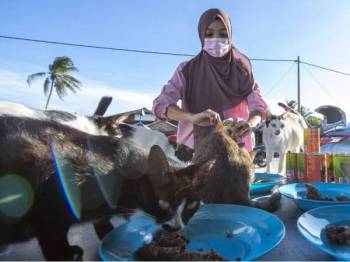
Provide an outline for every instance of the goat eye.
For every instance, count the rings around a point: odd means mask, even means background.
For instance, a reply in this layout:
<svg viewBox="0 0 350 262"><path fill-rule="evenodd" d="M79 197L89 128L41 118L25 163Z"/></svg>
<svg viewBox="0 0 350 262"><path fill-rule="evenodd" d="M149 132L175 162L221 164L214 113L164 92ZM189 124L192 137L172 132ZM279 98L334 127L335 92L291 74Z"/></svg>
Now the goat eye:
<svg viewBox="0 0 350 262"><path fill-rule="evenodd" d="M197 206L198 202L196 201L191 202L190 204L188 204L186 208L189 209L193 209Z"/></svg>
<svg viewBox="0 0 350 262"><path fill-rule="evenodd" d="M158 202L160 207L164 210L166 210L170 208L170 203L166 201L162 200L159 200Z"/></svg>
<svg viewBox="0 0 350 262"><path fill-rule="evenodd" d="M276 124L272 124L272 127L276 127Z"/></svg>
<svg viewBox="0 0 350 262"><path fill-rule="evenodd" d="M284 128L286 126L283 124L281 124L281 128Z"/></svg>

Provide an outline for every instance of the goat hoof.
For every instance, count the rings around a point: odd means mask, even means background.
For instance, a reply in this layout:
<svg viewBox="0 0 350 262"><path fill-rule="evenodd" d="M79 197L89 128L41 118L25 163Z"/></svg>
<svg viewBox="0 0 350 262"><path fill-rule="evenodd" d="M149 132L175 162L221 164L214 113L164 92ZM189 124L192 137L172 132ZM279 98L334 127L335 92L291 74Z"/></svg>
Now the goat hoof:
<svg viewBox="0 0 350 262"><path fill-rule="evenodd" d="M269 200L271 205L270 206L270 212L274 212L278 210L280 208L281 194L281 193L277 191L275 192L271 195Z"/></svg>

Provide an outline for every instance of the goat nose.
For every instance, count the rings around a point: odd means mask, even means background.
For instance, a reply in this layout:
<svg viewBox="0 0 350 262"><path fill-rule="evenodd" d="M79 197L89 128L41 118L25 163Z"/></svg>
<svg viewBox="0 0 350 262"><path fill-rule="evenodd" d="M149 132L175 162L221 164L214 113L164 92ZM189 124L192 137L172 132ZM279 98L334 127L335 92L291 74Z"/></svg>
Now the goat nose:
<svg viewBox="0 0 350 262"><path fill-rule="evenodd" d="M181 226L177 226L175 227L171 226L168 224L162 224L162 229L166 231L173 232L179 231L181 228Z"/></svg>
<svg viewBox="0 0 350 262"><path fill-rule="evenodd" d="M280 134L280 130L276 130L278 131L275 131L275 135L279 135Z"/></svg>

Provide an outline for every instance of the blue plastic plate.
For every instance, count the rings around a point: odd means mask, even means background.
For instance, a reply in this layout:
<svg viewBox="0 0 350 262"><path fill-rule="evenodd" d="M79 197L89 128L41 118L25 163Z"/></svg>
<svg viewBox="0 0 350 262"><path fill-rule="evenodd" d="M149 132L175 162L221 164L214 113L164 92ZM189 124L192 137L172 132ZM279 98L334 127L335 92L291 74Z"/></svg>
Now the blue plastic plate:
<svg viewBox="0 0 350 262"><path fill-rule="evenodd" d="M350 224L350 205L338 205L332 206L322 207L308 211L299 217L297 224L300 233L310 242L319 249L333 256L338 260L349 261L350 259L350 245L333 245L328 239L326 235L325 228L328 224L342 225L346 224Z"/></svg>
<svg viewBox="0 0 350 262"><path fill-rule="evenodd" d="M202 206L191 219L185 228L185 232L190 242L187 246L187 250L194 251L201 249L207 251L213 249L226 259L231 260L254 260L270 251L279 244L284 237L285 233L285 228L282 222L274 215L259 209L236 205L207 204ZM139 216L126 223L110 232L103 240L100 245L99 252L101 259L106 261L117 260L133 260L138 259L132 254L145 243L149 243L158 229L152 218L145 216ZM233 236L228 238L228 233Z"/></svg>
<svg viewBox="0 0 350 262"><path fill-rule="evenodd" d="M279 192L283 195L294 200L298 207L305 211L320 207L333 205L346 204L350 204L350 201L328 201L310 200L305 198L307 190L304 183L296 183L292 184L285 185L279 188ZM317 183L312 183L315 187L319 189L322 196L328 196L334 198L337 196L342 195L346 196L350 198L350 184L341 184L329 183L315 182Z"/></svg>
<svg viewBox="0 0 350 262"><path fill-rule="evenodd" d="M251 185L250 194L252 195L256 194L269 193L274 186L284 183L287 179L283 176L278 174L264 173L255 173L255 179L258 180L263 180L262 182L258 183L254 183Z"/></svg>

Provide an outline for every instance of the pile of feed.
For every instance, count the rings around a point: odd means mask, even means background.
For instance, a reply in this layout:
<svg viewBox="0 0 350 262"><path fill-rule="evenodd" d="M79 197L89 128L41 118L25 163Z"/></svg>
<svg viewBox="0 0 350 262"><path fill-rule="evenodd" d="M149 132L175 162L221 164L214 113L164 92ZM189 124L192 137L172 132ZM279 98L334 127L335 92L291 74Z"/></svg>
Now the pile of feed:
<svg viewBox="0 0 350 262"><path fill-rule="evenodd" d="M327 236L331 243L338 245L350 245L350 225L342 225L338 226L332 225L328 225L326 228L326 232Z"/></svg>
<svg viewBox="0 0 350 262"><path fill-rule="evenodd" d="M136 255L138 259L146 261L157 261L155 260L162 261L169 260L176 261L180 260L181 261L208 261L212 260L217 261L224 261L225 259L212 250L208 252L201 251L195 252L186 251L186 246L188 242L187 238L183 235L178 233L173 232L159 231L156 235L153 240L150 244L146 244L136 251Z"/></svg>
<svg viewBox="0 0 350 262"><path fill-rule="evenodd" d="M307 189L306 199L314 200L327 201L350 201L350 198L346 197L348 196L340 195L335 197L335 199L332 198L328 196L322 196L317 188L311 184L305 184L305 186Z"/></svg>

